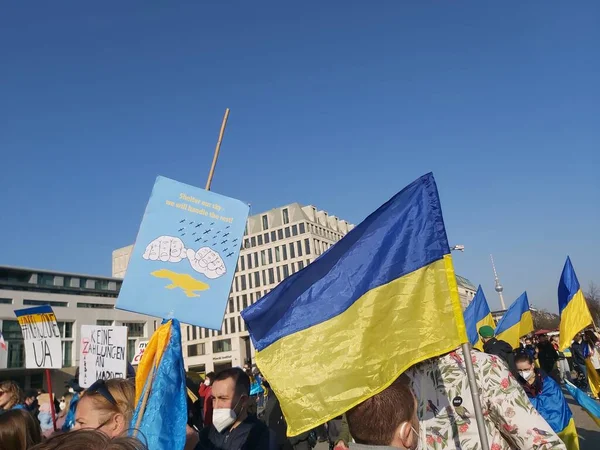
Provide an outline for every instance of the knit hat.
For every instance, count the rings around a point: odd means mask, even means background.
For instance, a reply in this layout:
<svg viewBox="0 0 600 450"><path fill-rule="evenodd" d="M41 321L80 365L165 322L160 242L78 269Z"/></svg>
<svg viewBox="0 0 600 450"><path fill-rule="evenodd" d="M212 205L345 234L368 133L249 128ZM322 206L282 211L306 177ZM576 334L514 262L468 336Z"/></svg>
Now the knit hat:
<svg viewBox="0 0 600 450"><path fill-rule="evenodd" d="M487 325L485 325L479 328L479 335L484 338L490 338L494 337L494 330L491 326Z"/></svg>

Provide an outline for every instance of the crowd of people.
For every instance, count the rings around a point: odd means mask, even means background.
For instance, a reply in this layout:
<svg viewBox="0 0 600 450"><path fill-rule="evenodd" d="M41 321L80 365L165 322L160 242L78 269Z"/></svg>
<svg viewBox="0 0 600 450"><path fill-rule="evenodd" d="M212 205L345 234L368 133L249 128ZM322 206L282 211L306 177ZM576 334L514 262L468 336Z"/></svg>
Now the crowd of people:
<svg viewBox="0 0 600 450"><path fill-rule="evenodd" d="M328 443L331 450L386 448L476 449L479 444L472 397L469 390L463 351L458 350L427 360L409 369L386 389L329 422L299 436L287 437L287 425L278 400L267 379L263 378L256 367L233 368L206 375L193 400L188 398L187 450L311 450L319 441ZM565 424L556 422L557 415L538 406L550 397L555 408L568 408L559 384L568 379L575 381L586 374L585 359L597 351L598 340L593 332L577 335L569 352L558 352L558 337L537 336L524 339L520 347L514 350L506 343L495 338L493 329L484 326L479 330L485 352L472 351L470 358L474 366L490 449L522 449L569 448L560 434ZM12 381L0 382L0 448L20 450L39 449L87 449L142 450L146 448L143 436L134 432L132 422L135 406L135 385L132 379L98 380L84 391L73 380L68 391L58 399L42 391L23 391ZM55 426L52 419L50 401L55 403L57 421Z"/></svg>

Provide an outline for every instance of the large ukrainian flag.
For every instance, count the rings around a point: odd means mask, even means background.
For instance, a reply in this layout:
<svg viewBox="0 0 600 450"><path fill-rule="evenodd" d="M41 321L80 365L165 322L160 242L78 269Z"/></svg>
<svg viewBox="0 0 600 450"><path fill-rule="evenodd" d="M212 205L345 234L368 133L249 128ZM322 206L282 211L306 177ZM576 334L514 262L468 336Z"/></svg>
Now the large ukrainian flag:
<svg viewBox="0 0 600 450"><path fill-rule="evenodd" d="M560 349L563 350L569 347L575 335L588 326L593 324L593 320L585 299L581 290L580 285L569 257L568 256L562 273L558 288L558 298L560 319Z"/></svg>
<svg viewBox="0 0 600 450"><path fill-rule="evenodd" d="M481 352L484 347L478 332L479 328L483 326L488 325L495 329L496 325L490 310L481 286L479 285L475 296L464 312L464 318L468 337L471 344Z"/></svg>
<svg viewBox="0 0 600 450"><path fill-rule="evenodd" d="M521 337L533 331L534 329L533 320L528 301L527 293L525 291L508 309L499 322L495 331L496 338L504 341L511 345L516 350L519 346Z"/></svg>
<svg viewBox="0 0 600 450"><path fill-rule="evenodd" d="M258 302L242 312L255 347L257 364L279 399L288 424L288 435L295 436L339 415L389 386L406 369L418 362L453 350L467 339L437 188L432 174L427 174L404 189L367 218L319 259L285 280Z"/></svg>

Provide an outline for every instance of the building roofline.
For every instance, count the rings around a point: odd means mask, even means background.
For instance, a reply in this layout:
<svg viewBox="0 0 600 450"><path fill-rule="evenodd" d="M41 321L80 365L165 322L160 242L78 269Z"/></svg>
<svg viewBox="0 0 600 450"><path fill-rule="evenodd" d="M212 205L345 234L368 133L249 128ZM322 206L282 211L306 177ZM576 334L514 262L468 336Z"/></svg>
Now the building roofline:
<svg viewBox="0 0 600 450"><path fill-rule="evenodd" d="M102 280L115 281L122 281L122 278L112 277L101 275L84 274L80 273L58 271L43 269L27 268L25 267L0 265L0 270L12 270L26 272L55 275L60 276L67 276L79 278L90 278Z"/></svg>

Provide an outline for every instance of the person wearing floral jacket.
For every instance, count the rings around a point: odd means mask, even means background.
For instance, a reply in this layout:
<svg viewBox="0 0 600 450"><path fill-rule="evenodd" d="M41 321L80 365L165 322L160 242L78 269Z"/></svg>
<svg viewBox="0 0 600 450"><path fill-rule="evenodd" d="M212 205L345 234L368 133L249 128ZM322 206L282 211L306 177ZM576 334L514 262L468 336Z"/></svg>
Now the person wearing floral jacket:
<svg viewBox="0 0 600 450"><path fill-rule="evenodd" d="M436 450L473 450L481 448L462 351L460 349L443 356L427 360L408 369L406 374L411 381L411 387L418 400L418 414L422 439L425 448ZM564 444L548 424L533 407L522 388L509 371L505 363L499 357L472 350L471 354L479 390L490 450L509 450L514 449L525 450L566 449Z"/></svg>

